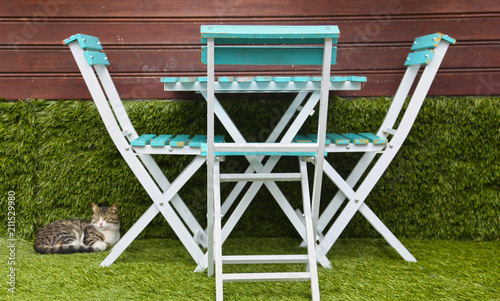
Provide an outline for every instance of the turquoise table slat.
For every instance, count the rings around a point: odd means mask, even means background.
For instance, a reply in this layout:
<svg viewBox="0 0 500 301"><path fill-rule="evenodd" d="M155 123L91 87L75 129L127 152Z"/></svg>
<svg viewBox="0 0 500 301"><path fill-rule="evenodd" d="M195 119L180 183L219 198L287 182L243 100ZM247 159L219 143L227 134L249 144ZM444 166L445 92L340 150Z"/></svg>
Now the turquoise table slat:
<svg viewBox="0 0 500 301"><path fill-rule="evenodd" d="M214 152L215 156L316 156L316 152L284 152L254 151L249 151L247 152ZM207 144L202 142L201 147L201 155L203 156L207 156ZM325 157L327 155L326 151L325 153Z"/></svg>
<svg viewBox="0 0 500 301"><path fill-rule="evenodd" d="M215 38L215 44L218 45L307 45L324 44L324 38L307 38L301 39L275 38L261 39L255 38L251 39L241 38ZM207 39L202 37L201 42L203 45L207 44ZM333 38L332 44L337 44L339 39Z"/></svg>
<svg viewBox="0 0 500 301"><path fill-rule="evenodd" d="M134 146L145 146L150 144L151 140L152 140L157 136L153 134L144 134L139 137L131 142L131 145Z"/></svg>
<svg viewBox="0 0 500 301"><path fill-rule="evenodd" d="M272 78L274 77L268 76L258 76L254 78L254 81L259 82L268 82L272 81Z"/></svg>
<svg viewBox="0 0 500 301"><path fill-rule="evenodd" d="M174 135L159 135L159 136L152 140L150 144L151 146L156 147L163 147L166 145L168 145L171 140L172 138L173 140Z"/></svg>
<svg viewBox="0 0 500 301"><path fill-rule="evenodd" d="M314 26L252 26L238 25L234 26L228 25L203 25L200 30L202 39L210 37L217 38L234 38L257 39L306 39L310 38L314 39L323 38L337 38L341 35L338 26L334 25Z"/></svg>
<svg viewBox="0 0 500 301"><path fill-rule="evenodd" d="M221 83L231 83L235 82L237 83L260 82L269 82L273 81L280 82L288 82L305 83L310 81L315 82L321 82L321 77L316 76L312 77L308 76L288 77L257 76L255 77L219 77L217 81ZM196 83L207 83L207 77L192 77L188 78L172 77L163 77L160 82L167 83L179 83L183 84ZM350 81L355 82L366 82L368 78L360 76L345 76L343 77L337 76L330 78L330 81L335 83L342 82Z"/></svg>
<svg viewBox="0 0 500 301"><path fill-rule="evenodd" d="M322 65L323 55L323 47L311 47L307 46L299 47L276 47L254 46L242 46L240 47L226 46L215 47L215 64L224 65ZM201 58L202 63L207 64L207 47L203 45ZM335 65L337 55L336 46L332 50L331 63Z"/></svg>
<svg viewBox="0 0 500 301"><path fill-rule="evenodd" d="M185 145L187 141L191 136L189 135L178 135L170 141L169 145L172 147L181 147L185 146Z"/></svg>
<svg viewBox="0 0 500 301"><path fill-rule="evenodd" d="M163 77L162 79L161 77L161 82L166 83L173 83L178 82L178 78L172 77Z"/></svg>

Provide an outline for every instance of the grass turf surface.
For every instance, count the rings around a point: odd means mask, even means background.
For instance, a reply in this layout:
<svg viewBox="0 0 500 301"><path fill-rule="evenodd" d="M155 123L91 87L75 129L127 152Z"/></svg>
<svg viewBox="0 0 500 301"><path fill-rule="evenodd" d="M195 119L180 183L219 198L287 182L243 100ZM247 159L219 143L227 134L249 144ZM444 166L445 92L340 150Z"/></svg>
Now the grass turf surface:
<svg viewBox="0 0 500 301"><path fill-rule="evenodd" d="M196 265L178 240L154 239L136 240L109 268L102 268L98 265L107 255L109 251L99 253L63 255L41 255L34 253L31 241L18 240L15 245L15 294L8 292L9 254L8 241L1 237L0 268L2 279L0 300L215 300L215 281L204 273L192 273ZM417 259L417 263L406 263L385 241L377 239L340 239L328 255L333 269L319 268L320 293L323 300L500 300L500 242L472 242L404 240L403 243ZM225 283L224 294L226 300L310 300L310 282L256 282L252 283ZM283 254L304 253L297 240L285 238L253 238L249 239L228 239L223 250L228 254ZM264 271L272 269L301 271L304 265L280 265L244 266L225 266L225 271L234 272Z"/></svg>

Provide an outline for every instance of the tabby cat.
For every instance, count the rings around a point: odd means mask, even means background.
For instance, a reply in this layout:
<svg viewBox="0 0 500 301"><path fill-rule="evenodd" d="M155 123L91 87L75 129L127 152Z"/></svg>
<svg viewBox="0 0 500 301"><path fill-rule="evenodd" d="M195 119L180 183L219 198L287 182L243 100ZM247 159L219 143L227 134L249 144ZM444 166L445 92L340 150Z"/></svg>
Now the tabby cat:
<svg viewBox="0 0 500 301"><path fill-rule="evenodd" d="M116 203L110 207L99 207L92 202L93 215L91 221L83 220L66 220L53 222L41 229L37 235L34 244L36 252L44 254L64 254L102 251L107 249L118 241L120 237L119 229L120 223L118 216L118 206Z"/></svg>

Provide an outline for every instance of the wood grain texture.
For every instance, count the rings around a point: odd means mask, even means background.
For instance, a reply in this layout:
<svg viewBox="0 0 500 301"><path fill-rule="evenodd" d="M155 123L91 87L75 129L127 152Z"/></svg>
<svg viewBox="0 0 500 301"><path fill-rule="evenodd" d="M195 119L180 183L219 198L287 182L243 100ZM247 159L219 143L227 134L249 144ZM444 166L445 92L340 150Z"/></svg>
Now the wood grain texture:
<svg viewBox="0 0 500 301"><path fill-rule="evenodd" d="M12 99L33 98L57 99L90 98L68 48L60 42L76 32L99 36L111 63L109 69L124 98L196 98L192 93L165 93L159 79L163 76L201 76L207 71L200 61L200 26L204 24L287 25L315 25L334 24L339 26L341 33L338 48L338 64L332 67L332 75L360 75L369 77L362 91L340 93L345 96L366 96L393 95L404 71L403 63L415 37L436 32L443 32L458 40L458 44L450 48L430 92L434 95L500 95L500 6L490 0L454 0L430 1L391 0L387 1L359 0L355 2L343 0L333 2L328 0L315 1L314 5L302 0L273 1L255 0L219 0L208 2L189 0L142 0L134 1L112 0L24 0L2 4L0 11L0 27L3 33L0 37L0 98ZM220 75L317 75L318 69L312 66L288 68L262 66L255 68L248 66L218 66L217 71Z"/></svg>
<svg viewBox="0 0 500 301"><path fill-rule="evenodd" d="M2 15L21 17L31 16L34 12L43 12L52 17L97 17L106 18L115 17L158 18L191 17L277 17L300 16L350 16L384 14L402 15L411 14L447 14L500 12L500 8L496 2L489 0L446 0L436 1L426 0L422 1L400 0L379 1L367 0L357 0L315 1L313 5L309 1L297 0L269 1L265 0L221 0L209 1L187 0L178 1L148 0L125 1L121 0L88 0L84 1L72 0L24 0L22 1L8 1L2 5Z"/></svg>

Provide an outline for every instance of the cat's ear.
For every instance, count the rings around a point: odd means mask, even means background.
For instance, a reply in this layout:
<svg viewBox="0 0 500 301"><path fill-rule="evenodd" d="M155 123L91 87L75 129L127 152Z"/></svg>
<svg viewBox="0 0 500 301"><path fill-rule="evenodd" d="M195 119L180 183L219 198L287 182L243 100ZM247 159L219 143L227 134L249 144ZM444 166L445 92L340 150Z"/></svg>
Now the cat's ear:
<svg viewBox="0 0 500 301"><path fill-rule="evenodd" d="M90 204L92 205L92 208L94 212L99 211L99 207L94 203Z"/></svg>
<svg viewBox="0 0 500 301"><path fill-rule="evenodd" d="M118 204L116 203L114 203L111 208L112 210L116 210L117 212L118 208Z"/></svg>

